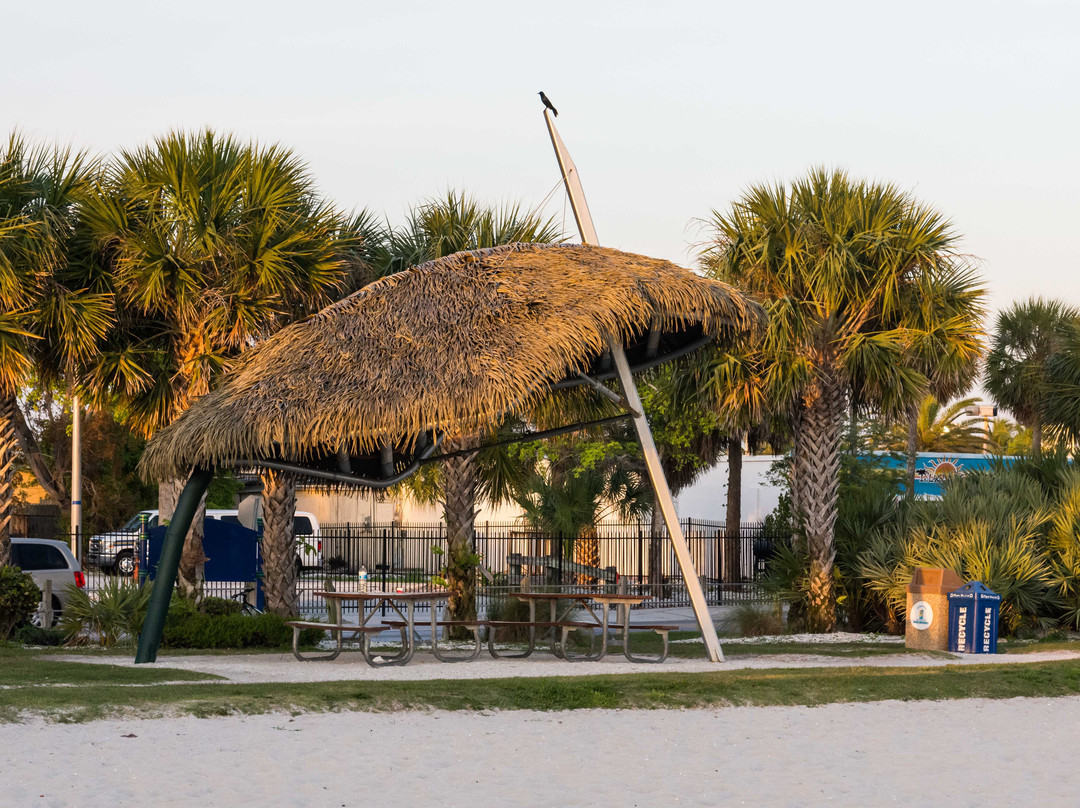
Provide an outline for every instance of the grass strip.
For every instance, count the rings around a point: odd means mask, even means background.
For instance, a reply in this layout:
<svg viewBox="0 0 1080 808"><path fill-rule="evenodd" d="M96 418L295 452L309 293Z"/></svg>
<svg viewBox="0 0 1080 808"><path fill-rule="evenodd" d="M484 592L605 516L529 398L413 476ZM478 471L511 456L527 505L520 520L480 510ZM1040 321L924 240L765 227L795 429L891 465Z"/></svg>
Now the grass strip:
<svg viewBox="0 0 1080 808"><path fill-rule="evenodd" d="M38 688L51 685L127 685L182 681L202 682L222 679L215 675L193 671L157 668L152 669L104 664L90 664L56 661L43 657L16 655L0 655L0 688ZM0 706L8 700L8 690L0 690Z"/></svg>
<svg viewBox="0 0 1080 808"><path fill-rule="evenodd" d="M463 680L238 684L177 684L127 688L98 684L75 688L30 688L0 691L0 721L18 721L34 715L57 721L75 722L112 717L153 717L163 715L210 716L286 712L437 710L530 710L703 708L736 705L773 706L892 700L930 700L968 698L1048 697L1080 694L1080 660L1018 665L955 666L936 668L872 668L747 670L699 674L655 673L592 676Z"/></svg>

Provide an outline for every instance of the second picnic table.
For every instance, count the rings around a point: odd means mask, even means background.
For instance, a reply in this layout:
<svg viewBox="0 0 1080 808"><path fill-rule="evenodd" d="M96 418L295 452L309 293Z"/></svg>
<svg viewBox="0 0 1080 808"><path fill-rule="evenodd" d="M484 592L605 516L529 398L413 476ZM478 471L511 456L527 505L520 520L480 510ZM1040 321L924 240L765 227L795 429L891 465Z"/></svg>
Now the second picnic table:
<svg viewBox="0 0 1080 808"><path fill-rule="evenodd" d="M565 635L559 644L552 635L552 650L557 653L560 645L566 659L572 661L601 659L607 654L608 632L614 629L618 630L624 654L629 660L639 662L662 661L667 655L667 635L676 626L640 626L659 633L664 638L664 651L662 657L655 659L633 656L630 651L629 634L631 627L629 619L630 609L648 599L649 595L589 591L573 592L540 592L524 591L511 593L514 598L526 602L529 607L529 623L535 626L549 626L553 632L558 628L565 634L575 628L593 627L590 623L566 621L565 614L569 609L564 610L563 619L559 616L559 605L568 605L571 609L576 605L582 607L597 627L601 629L600 648L595 653L590 645L590 653L576 658L567 653ZM547 623L537 620L537 605L548 603L549 613ZM530 628L529 645L523 656L531 654L535 646L535 628ZM616 611L616 625L612 626L609 619L612 606Z"/></svg>
<svg viewBox="0 0 1080 808"><path fill-rule="evenodd" d="M367 590L363 591L315 591L315 595L324 599L329 603L336 603L338 608L338 618L335 624L310 624L329 629L339 628L337 635L337 650L329 658L337 657L341 650L341 634L346 633L358 633L362 636L361 650L367 662L374 666L407 664L415 654L417 637L415 615L417 603L430 603L433 623L438 604L447 600L450 594L444 590L411 590L399 591ZM403 619L401 623L395 623L393 627L400 628L402 639L402 650L394 655L378 657L371 656L368 639L370 635L384 630L383 626L370 625L369 622L381 606L387 606ZM358 624L345 624L342 618L342 605L356 600L358 608ZM397 604L404 604L406 608L404 614ZM300 658L294 642L294 653Z"/></svg>

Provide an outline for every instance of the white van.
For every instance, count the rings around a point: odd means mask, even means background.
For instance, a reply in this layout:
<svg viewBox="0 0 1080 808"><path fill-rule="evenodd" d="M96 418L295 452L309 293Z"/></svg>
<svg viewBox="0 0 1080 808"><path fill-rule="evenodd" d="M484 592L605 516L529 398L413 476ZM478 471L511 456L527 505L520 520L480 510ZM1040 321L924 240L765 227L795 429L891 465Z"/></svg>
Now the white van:
<svg viewBox="0 0 1080 808"><path fill-rule="evenodd" d="M146 510L140 512L116 532L96 535L90 538L88 554L84 557L87 563L112 571L120 575L129 576L134 572L135 545L138 538L141 516L146 514L148 531L159 526L159 510ZM312 513L297 511L294 515L294 532L297 542L297 570L319 568L321 564L321 545L318 520ZM236 524L242 524L238 510L216 509L207 509L205 518Z"/></svg>
<svg viewBox="0 0 1080 808"><path fill-rule="evenodd" d="M52 597L51 601L52 619L50 626L58 622L68 602L68 585L83 589L87 581L78 562L65 542L35 538L11 537L11 564L32 576L36 585L44 592L45 580L51 580ZM40 607L31 620L35 626L44 626L44 610Z"/></svg>

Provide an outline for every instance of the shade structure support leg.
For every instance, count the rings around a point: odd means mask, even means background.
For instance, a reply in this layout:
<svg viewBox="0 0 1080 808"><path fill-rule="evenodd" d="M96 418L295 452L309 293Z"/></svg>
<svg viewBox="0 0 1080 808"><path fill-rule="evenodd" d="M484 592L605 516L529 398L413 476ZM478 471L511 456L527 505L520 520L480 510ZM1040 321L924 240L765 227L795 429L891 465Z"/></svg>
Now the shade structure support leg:
<svg viewBox="0 0 1080 808"><path fill-rule="evenodd" d="M171 597L175 586L178 569L185 539L200 502L214 475L214 470L196 467L182 490L172 519L167 529L148 608L139 640L135 663L139 664L155 662Z"/></svg>
<svg viewBox="0 0 1080 808"><path fill-rule="evenodd" d="M723 655L715 627L708 609L705 594L695 569L690 550L678 520L673 499L662 468L658 454L623 347L615 341L611 341L610 345L622 391L631 412L655 494L668 530L699 627L701 631L709 660L715 662L723 662Z"/></svg>

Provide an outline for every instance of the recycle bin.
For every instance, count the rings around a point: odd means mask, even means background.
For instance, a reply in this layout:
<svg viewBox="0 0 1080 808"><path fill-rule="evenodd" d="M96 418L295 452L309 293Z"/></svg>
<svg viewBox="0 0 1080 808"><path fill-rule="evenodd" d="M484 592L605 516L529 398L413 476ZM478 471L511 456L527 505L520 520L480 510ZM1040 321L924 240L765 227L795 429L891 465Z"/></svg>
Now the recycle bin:
<svg viewBox="0 0 1080 808"><path fill-rule="evenodd" d="M963 586L963 582L953 570L942 568L915 568L911 582L907 587L907 601L905 643L908 648L923 650L947 650L949 637L948 595Z"/></svg>
<svg viewBox="0 0 1080 808"><path fill-rule="evenodd" d="M993 654L997 652L998 621L1002 597L978 581L971 581L948 595L949 615L949 635L948 650L952 652Z"/></svg>

